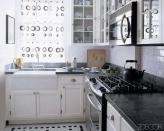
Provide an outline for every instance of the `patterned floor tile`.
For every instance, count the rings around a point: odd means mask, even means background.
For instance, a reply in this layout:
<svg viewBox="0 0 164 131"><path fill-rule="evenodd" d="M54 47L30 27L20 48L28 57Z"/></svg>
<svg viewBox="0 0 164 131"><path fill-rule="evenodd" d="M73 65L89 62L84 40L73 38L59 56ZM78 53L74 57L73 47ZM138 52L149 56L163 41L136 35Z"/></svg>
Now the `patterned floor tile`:
<svg viewBox="0 0 164 131"><path fill-rule="evenodd" d="M34 125L16 125L8 126L5 131L86 131L86 129L85 124L77 123L68 123L64 124L50 124Z"/></svg>

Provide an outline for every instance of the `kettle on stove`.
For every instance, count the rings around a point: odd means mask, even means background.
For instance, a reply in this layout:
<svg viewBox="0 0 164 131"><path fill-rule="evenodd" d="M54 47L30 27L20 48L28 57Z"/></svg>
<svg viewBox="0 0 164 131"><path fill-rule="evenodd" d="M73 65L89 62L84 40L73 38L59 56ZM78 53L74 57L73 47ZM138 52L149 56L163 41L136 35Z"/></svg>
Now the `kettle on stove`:
<svg viewBox="0 0 164 131"><path fill-rule="evenodd" d="M129 81L137 81L141 80L144 74L145 70L141 71L140 71L136 69L131 66L130 68L126 68L126 64L129 63L137 63L137 60L126 60L126 62L124 66L123 76L124 80Z"/></svg>

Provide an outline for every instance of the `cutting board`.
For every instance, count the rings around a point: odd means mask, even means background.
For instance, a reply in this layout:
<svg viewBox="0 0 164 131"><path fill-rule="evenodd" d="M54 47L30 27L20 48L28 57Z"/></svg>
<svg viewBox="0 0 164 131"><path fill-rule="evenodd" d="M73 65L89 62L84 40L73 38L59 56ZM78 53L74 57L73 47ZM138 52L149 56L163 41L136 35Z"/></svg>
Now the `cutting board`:
<svg viewBox="0 0 164 131"><path fill-rule="evenodd" d="M100 67L100 68L104 65L105 61L105 53L106 55L105 50L100 50L90 49L88 50L87 51L87 65L89 68L92 67Z"/></svg>

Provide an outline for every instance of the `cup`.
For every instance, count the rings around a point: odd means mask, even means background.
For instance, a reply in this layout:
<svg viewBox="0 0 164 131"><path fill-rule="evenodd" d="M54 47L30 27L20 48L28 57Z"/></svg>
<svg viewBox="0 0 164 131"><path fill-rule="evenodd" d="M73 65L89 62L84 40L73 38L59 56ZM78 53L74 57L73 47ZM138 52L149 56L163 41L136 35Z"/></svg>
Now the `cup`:
<svg viewBox="0 0 164 131"><path fill-rule="evenodd" d="M21 68L22 66L22 59L20 58L15 58L13 61L13 62L16 66L16 68Z"/></svg>

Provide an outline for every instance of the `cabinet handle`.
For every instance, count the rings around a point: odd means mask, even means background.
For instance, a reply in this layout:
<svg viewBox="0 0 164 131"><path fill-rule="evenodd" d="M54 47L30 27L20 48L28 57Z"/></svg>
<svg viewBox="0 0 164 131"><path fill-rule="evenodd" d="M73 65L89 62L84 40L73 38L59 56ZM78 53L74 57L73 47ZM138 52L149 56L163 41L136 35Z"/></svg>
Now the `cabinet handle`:
<svg viewBox="0 0 164 131"><path fill-rule="evenodd" d="M38 95L40 93L38 92L33 92L34 95Z"/></svg>
<svg viewBox="0 0 164 131"><path fill-rule="evenodd" d="M111 115L110 119L113 121L114 121L114 115Z"/></svg>
<svg viewBox="0 0 164 131"><path fill-rule="evenodd" d="M76 82L76 79L71 79L71 82Z"/></svg>

